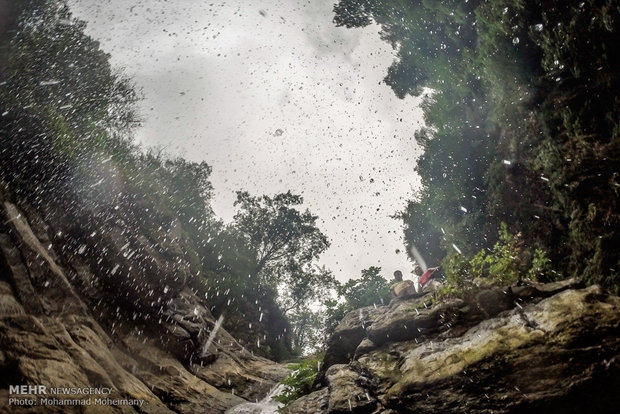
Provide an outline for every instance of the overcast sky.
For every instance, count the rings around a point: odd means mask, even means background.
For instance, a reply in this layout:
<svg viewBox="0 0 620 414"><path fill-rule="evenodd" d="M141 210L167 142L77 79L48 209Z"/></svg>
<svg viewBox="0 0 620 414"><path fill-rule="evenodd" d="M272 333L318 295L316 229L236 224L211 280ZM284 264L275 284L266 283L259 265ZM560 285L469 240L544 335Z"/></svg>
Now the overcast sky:
<svg viewBox="0 0 620 414"><path fill-rule="evenodd" d="M385 278L398 268L408 275L412 267L404 252L401 222L388 217L403 208L420 182L413 169L420 152L412 135L423 124L419 101L411 96L401 101L382 81L395 53L379 38L377 25L361 29L336 28L332 22L334 0L237 0L231 1L173 0L69 0L75 15L88 22L87 32L100 41L104 50L111 53L113 65L123 68L145 95L140 108L144 121L136 139L145 147L156 146L193 161L205 161L213 167L212 182L215 188L213 208L225 221L233 218L235 190L246 190L256 195L290 191L303 195L306 207L320 217L320 227L333 243L321 261L341 280L359 276L361 269L374 265L382 266Z"/></svg>

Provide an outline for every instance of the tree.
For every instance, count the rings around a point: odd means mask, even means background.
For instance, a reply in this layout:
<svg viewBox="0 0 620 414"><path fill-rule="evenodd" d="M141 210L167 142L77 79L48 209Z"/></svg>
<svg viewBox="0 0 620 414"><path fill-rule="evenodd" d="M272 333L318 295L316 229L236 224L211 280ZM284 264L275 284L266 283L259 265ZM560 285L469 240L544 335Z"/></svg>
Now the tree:
<svg viewBox="0 0 620 414"><path fill-rule="evenodd" d="M0 99L4 114L0 119L0 161L4 175L10 181L20 180L36 187L38 183L46 183L41 188L54 190L54 184L66 183L79 167L81 159L99 153L130 152L130 132L139 122L135 108L139 96L127 78L112 70L108 55L99 48L99 43L84 33L85 22L73 18L65 0L25 0L12 3L17 16L15 28L7 39L2 39L2 52L7 55L0 76Z"/></svg>
<svg viewBox="0 0 620 414"><path fill-rule="evenodd" d="M109 61L110 56L100 49L99 43L84 33L86 23L73 17L65 0L25 0L18 2L18 24L9 46L9 66L5 72L8 89L12 94L2 98L8 98L11 105L4 109L18 111L27 108L26 114L47 115L51 111L53 116L64 118L71 132L91 133L91 124L99 124L113 133L126 134L138 121L134 104L139 98L129 79L113 71Z"/></svg>
<svg viewBox="0 0 620 414"><path fill-rule="evenodd" d="M390 299L390 285L387 280L380 275L381 267L372 266L361 271L361 277L357 279L351 279L338 288L338 294L342 296L351 309L356 309L367 306L378 305L385 305L389 303Z"/></svg>
<svg viewBox="0 0 620 414"><path fill-rule="evenodd" d="M243 247L235 250L244 252L241 262L231 267L240 265L249 270L243 277L248 286L254 286L255 291L267 291L277 298L281 314L286 316L291 325L290 334L287 338L291 339L294 352L302 353L318 345L317 338L317 326L318 316L315 310L311 309L311 304L326 294L336 283L331 271L312 264L329 245L327 238L316 226L317 217L313 215L307 210L302 212L295 208L303 203L303 198L290 192L269 196L255 197L246 192L238 192L236 204L239 210L229 231L236 236Z"/></svg>
<svg viewBox="0 0 620 414"><path fill-rule="evenodd" d="M331 290L336 289L337 283L331 271L324 266L322 267L315 266L314 269L301 270L301 273L292 272L286 275L280 297L280 301L282 309L285 314L291 311L299 312L303 310L307 310L309 304L320 301L318 300L329 295Z"/></svg>
<svg viewBox="0 0 620 414"><path fill-rule="evenodd" d="M308 210L301 212L294 207L303 204L303 197L293 194L289 191L272 197L267 196L257 197L252 196L247 192L238 192L235 206L239 206L239 211L234 217L234 227L243 238L247 246L254 254L255 265L251 276L255 278L261 283L276 286L284 282L291 286L296 286L298 279L313 276L308 268L315 259L328 248L329 244L327 237L316 226L317 216L312 215Z"/></svg>
<svg viewBox="0 0 620 414"><path fill-rule="evenodd" d="M470 25L474 22L474 10L479 1L445 0L407 1L380 0L340 0L334 7L334 22L337 26L354 27L364 27L374 21L381 27L381 38L391 44L396 51L396 57L385 79L386 84L390 85L398 96L402 98L408 94L419 96L428 87L434 88L451 81L454 85L455 76L462 73L463 61L469 58L468 51L476 42L475 26Z"/></svg>
<svg viewBox="0 0 620 414"><path fill-rule="evenodd" d="M493 141L498 137L498 129L489 121L487 100L479 74L475 51L478 40L475 11L480 1L438 0L399 2L380 0L341 0L335 7L335 24L350 27L359 27L374 21L381 27L381 37L395 48L396 57L385 78L385 83L391 86L397 96L422 95L426 129L415 134L416 141L425 150L415 167L422 180L423 188L416 200L412 201L401 216L405 224L405 240L410 245L414 245L438 263L453 243L470 252L486 246L486 239L495 235L495 229L486 229L486 203L485 172L492 158Z"/></svg>
<svg viewBox="0 0 620 414"><path fill-rule="evenodd" d="M549 260L567 275L579 276L617 291L620 285L619 222L618 159L620 136L620 77L615 69L620 62L620 56L615 46L620 40L620 9L603 0L588 0L574 4L556 0L500 0L494 1L456 0L393 1L389 0L341 0L334 8L336 26L364 27L374 21L381 27L381 37L395 48L395 59L384 80L399 97L424 94L423 108L427 129L415 137L424 150L417 166L424 188L403 214L407 242L442 255L455 249L470 258L483 248L490 249L495 245L502 221L513 234L521 233L528 253L547 252ZM428 237L442 242L441 248L421 245Z"/></svg>
<svg viewBox="0 0 620 414"><path fill-rule="evenodd" d="M302 355L319 351L325 342L322 336L322 319L320 313L307 309L303 309L289 316L291 327L292 344L295 354Z"/></svg>

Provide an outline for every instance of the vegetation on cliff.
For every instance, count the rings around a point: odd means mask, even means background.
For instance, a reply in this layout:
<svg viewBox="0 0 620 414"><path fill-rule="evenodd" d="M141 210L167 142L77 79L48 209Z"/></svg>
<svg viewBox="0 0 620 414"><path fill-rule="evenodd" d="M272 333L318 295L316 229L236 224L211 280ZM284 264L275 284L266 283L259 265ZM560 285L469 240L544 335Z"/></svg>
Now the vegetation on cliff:
<svg viewBox="0 0 620 414"><path fill-rule="evenodd" d="M280 382L285 386L282 392L273 399L284 404L288 404L297 399L312 392L315 379L321 363L322 358L314 356L306 358L299 362L289 364L288 367L291 371L287 377Z"/></svg>
<svg viewBox="0 0 620 414"><path fill-rule="evenodd" d="M397 55L384 80L398 96L423 94L427 127L415 135L424 152L416 167L424 186L416 199L410 201L402 215L407 243L417 246L431 263L466 260L461 257L451 258L461 252L470 260L482 249L491 249L500 238L502 221L513 236L518 234L531 258L545 256L560 275L577 275L617 291L619 287L619 224L619 134L620 128L618 99L620 84L617 69L620 59L616 46L620 39L620 8L612 2L597 0L569 3L555 0L447 1L423 1L341 0L335 7L335 24L357 28L375 22L381 27L381 36L395 48Z"/></svg>

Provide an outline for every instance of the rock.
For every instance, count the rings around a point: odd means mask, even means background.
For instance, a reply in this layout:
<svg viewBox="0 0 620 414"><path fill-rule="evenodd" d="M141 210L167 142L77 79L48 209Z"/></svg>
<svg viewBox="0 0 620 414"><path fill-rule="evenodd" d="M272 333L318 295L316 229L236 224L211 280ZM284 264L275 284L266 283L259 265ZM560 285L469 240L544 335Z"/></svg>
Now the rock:
<svg viewBox="0 0 620 414"><path fill-rule="evenodd" d="M455 300L444 302L437 306L430 306L431 300L429 296L397 302L386 311L376 316L372 324L368 329L368 338L379 346L387 342L411 340L422 336L447 330L451 321L457 317L459 308L464 305L462 300Z"/></svg>
<svg viewBox="0 0 620 414"><path fill-rule="evenodd" d="M245 351L225 329L219 329L210 351L211 359L200 359L203 343L215 325L215 320L203 302L185 285L190 265L177 266L182 249L178 243L168 241L167 252L158 251L144 235L127 236L121 227L111 227L108 233L93 239L93 244L83 248L94 253L104 245L107 251L100 263L69 252L76 250L71 244L80 237L78 228L53 206L48 206L44 219L29 207L24 210L1 198L0 193L0 361L0 401L8 401L10 385L44 385L48 387L107 387L112 390L109 399L124 398L144 401L142 407L90 405L83 412L101 413L138 412L151 413L221 413L234 406L263 397L288 372L286 368ZM10 412L66 412L66 407L38 406L34 410L22 411L17 406ZM138 255L143 266L131 265L132 252L134 261ZM57 218L54 228L46 223L50 216ZM61 399L73 398L73 395L53 395ZM52 239L48 235L48 230L56 234Z"/></svg>
<svg viewBox="0 0 620 414"><path fill-rule="evenodd" d="M284 414L298 414L302 413L307 414L322 414L327 412L329 401L329 391L326 387L320 390L304 396L296 400L280 411Z"/></svg>
<svg viewBox="0 0 620 414"><path fill-rule="evenodd" d="M359 357L377 348L377 345L369 339L368 338L364 338L361 342L356 349L354 359L359 359Z"/></svg>
<svg viewBox="0 0 620 414"><path fill-rule="evenodd" d="M327 412L331 414L342 413L372 413L376 408L376 399L373 395L372 386L370 380L359 372L354 370L352 366L341 364L337 364L329 368L326 373L326 377L329 385L329 400Z"/></svg>
<svg viewBox="0 0 620 414"><path fill-rule="evenodd" d="M366 336L366 330L372 325L375 315L381 314L381 309L386 307L378 307L370 306L347 313L331 335L327 343L327 347L321 371L318 374L315 384L321 384L325 385L324 379L326 370L332 365L342 363L348 363L353 357L358 346Z"/></svg>
<svg viewBox="0 0 620 414"><path fill-rule="evenodd" d="M571 278L566 280L544 284L540 283L529 282L510 287L510 291L514 297L520 300L530 300L536 298L541 298L548 297L568 289L576 289L585 287L585 286L582 280L575 278Z"/></svg>
<svg viewBox="0 0 620 414"><path fill-rule="evenodd" d="M5 217L11 232L15 235L15 243L11 246L10 241L5 237L2 243L2 249L8 257L14 258L14 254L10 250L17 247L23 260L21 266L17 261L13 266L9 266L20 298L28 297L27 303L31 306L33 311L38 313L42 311L48 314L52 313L56 314L71 311L81 312L85 311L84 305L75 293L64 272L57 264L52 255L34 234L23 213L13 204L6 201L3 204Z"/></svg>
<svg viewBox="0 0 620 414"><path fill-rule="evenodd" d="M479 413L518 413L541 412L549 413L616 412L620 401L620 309L620 298L606 294L597 286L584 287L577 279L556 283L484 288L464 299L435 302L426 297L395 302L373 314L355 361L333 365L326 372L326 387L310 395L316 396L328 394L328 404L314 407L320 413L339 412L414 413L458 412ZM370 396L368 405L358 406L365 391ZM350 316L345 325L349 330L352 323Z"/></svg>
<svg viewBox="0 0 620 414"><path fill-rule="evenodd" d="M569 279L545 284L539 283L534 284L535 288L545 296L550 296L552 295L568 289L576 289L585 287L583 281L577 278L573 278Z"/></svg>
<svg viewBox="0 0 620 414"><path fill-rule="evenodd" d="M483 289L474 296L474 304L477 311L482 313L485 318L493 317L506 310L511 309L515 306L515 299L510 288L494 287L487 289Z"/></svg>
<svg viewBox="0 0 620 414"><path fill-rule="evenodd" d="M389 388L384 401L398 410L405 406L414 406L417 412L430 412L437 409L438 404L457 410L466 401L469 412L482 412L487 409L501 412L530 411L535 407L547 407L546 412L563 412L566 408L573 412L588 411L590 396L579 403L571 402L571 395L579 389L597 389L596 394L608 400L607 409L611 409L618 401L617 393L610 391L618 384L619 364L615 363L620 355L620 299L616 297L601 298L600 287L594 286L587 289L566 291L522 309L518 308L506 315L484 321L467 332L463 337L413 346L402 354L404 360L400 367L402 376ZM508 406L500 410L501 400ZM446 402L446 395L453 396Z"/></svg>
<svg viewBox="0 0 620 414"><path fill-rule="evenodd" d="M24 314L25 312L21 304L17 301L15 297L12 289L10 285L6 282L0 280L0 317L20 314Z"/></svg>

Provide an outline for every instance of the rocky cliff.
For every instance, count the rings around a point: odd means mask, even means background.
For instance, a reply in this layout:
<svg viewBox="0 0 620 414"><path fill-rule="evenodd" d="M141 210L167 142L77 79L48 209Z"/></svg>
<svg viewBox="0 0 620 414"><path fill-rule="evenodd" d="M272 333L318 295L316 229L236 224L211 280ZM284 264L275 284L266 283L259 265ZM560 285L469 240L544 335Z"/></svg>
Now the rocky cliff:
<svg viewBox="0 0 620 414"><path fill-rule="evenodd" d="M0 373L0 412L74 412L217 413L244 402L262 398L286 372L286 368L246 351L223 329L218 330L212 345L204 352L204 345L216 323L204 299L199 296L198 282L184 257L183 238L176 234L174 221L156 237L136 230L129 217L105 215L82 204L69 215L67 206L50 203L38 205L13 203L5 192L0 197ZM110 394L86 396L125 401L120 404L75 406L51 405L34 407L7 404L11 396L37 399L41 395L23 396L10 394L10 385L46 385L48 392L46 397L62 399L85 398L81 395L50 395L50 387L97 388L109 389ZM113 210L114 206L99 203L92 208Z"/></svg>
<svg viewBox="0 0 620 414"><path fill-rule="evenodd" d="M404 300L395 300L387 307L361 309L347 314L330 338L322 372L317 376L316 391L292 403L287 409L287 413L456 413L618 413L620 381L620 298L608 295L598 286L584 287L577 279L551 284L529 284L483 289L463 299L437 301L429 294Z"/></svg>

